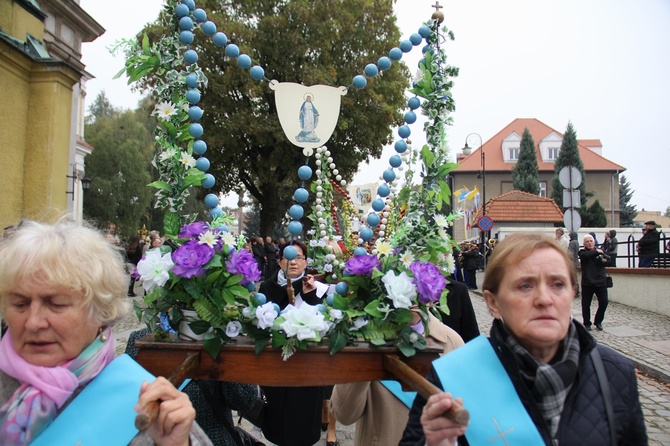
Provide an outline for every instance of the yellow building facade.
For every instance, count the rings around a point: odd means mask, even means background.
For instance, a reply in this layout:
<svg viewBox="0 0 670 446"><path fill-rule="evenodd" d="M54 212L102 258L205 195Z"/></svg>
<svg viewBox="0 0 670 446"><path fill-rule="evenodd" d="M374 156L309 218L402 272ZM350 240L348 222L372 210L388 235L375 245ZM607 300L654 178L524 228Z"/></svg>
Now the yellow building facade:
<svg viewBox="0 0 670 446"><path fill-rule="evenodd" d="M2 146L0 155L0 228L16 224L22 219L50 220L68 214L75 220L81 220L83 161L90 148L83 140L83 85L90 77L81 62L81 42L94 40L105 30L79 7L76 0L37 1L33 0L0 0L0 139Z"/></svg>

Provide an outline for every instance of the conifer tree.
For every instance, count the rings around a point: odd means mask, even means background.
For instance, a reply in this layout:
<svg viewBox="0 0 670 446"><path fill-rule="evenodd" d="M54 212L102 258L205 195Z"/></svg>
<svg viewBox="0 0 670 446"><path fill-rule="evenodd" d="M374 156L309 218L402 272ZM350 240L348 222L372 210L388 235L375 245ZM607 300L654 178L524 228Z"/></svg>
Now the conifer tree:
<svg viewBox="0 0 670 446"><path fill-rule="evenodd" d="M533 194L538 195L540 191L539 184L539 170L535 146L532 136L527 128L525 127L520 145L519 157L516 164L512 169L512 174L514 189L519 190Z"/></svg>
<svg viewBox="0 0 670 446"><path fill-rule="evenodd" d="M607 227L607 220L604 209L597 198L593 204L581 213L582 223L582 227Z"/></svg>
<svg viewBox="0 0 670 446"><path fill-rule="evenodd" d="M632 188L626 177L622 175L619 181L619 198L620 220L620 227L634 227L634 220L637 215L636 205L630 204L634 191L630 189Z"/></svg>
<svg viewBox="0 0 670 446"><path fill-rule="evenodd" d="M558 175L562 168L566 166L575 166L580 172L582 177L582 181L578 188L580 192L581 203L572 205L576 208L581 208L580 213L586 210L584 206L588 198L586 191L586 178L583 163L580 157L579 153L576 133L571 122L569 122L563 138L558 157L555 162L555 173L552 182L552 187L550 196L564 212L567 208L563 204L563 192L564 188L561 184Z"/></svg>

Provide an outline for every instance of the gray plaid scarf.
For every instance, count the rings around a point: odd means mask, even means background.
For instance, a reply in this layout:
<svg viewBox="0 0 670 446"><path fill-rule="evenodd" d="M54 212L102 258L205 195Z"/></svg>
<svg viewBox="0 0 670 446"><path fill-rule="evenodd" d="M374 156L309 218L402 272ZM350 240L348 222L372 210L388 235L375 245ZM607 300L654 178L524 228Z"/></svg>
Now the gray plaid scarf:
<svg viewBox="0 0 670 446"><path fill-rule="evenodd" d="M560 344L557 353L550 363L546 364L539 362L510 335L502 324L495 324L491 331L498 329L503 340L511 349L519 366L521 374L550 430L553 440L556 436L565 400L577 374L580 350L580 346L575 326L571 323L567 335Z"/></svg>

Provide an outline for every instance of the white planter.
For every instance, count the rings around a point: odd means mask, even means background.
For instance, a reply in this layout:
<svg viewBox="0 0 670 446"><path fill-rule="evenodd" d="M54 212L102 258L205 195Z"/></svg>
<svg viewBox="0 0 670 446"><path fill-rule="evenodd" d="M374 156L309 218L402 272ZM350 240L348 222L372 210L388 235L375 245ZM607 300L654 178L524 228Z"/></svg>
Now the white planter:
<svg viewBox="0 0 670 446"><path fill-rule="evenodd" d="M192 331L188 324L194 321L201 319L195 310L182 310L183 318L180 322L179 329L179 339L187 341L201 341L205 339L205 333L198 335Z"/></svg>

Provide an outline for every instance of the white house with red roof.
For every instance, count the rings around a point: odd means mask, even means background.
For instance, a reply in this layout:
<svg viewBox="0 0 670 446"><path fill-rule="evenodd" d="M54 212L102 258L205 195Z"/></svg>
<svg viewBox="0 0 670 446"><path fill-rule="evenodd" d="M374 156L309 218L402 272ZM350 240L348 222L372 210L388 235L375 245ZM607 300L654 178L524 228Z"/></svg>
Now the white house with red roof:
<svg viewBox="0 0 670 446"><path fill-rule="evenodd" d="M518 159L521 139L525 128L531 133L535 145L539 170L540 188L540 196L549 198L555 171L555 161L558 156L563 137L562 133L533 118L517 118L484 143L481 148L473 147L470 153L459 154L457 161L460 165L452 174L454 180L452 188L456 191L465 188L471 191L477 189L480 193L484 192L482 157L483 152L485 161L486 201L514 190L511 171ZM578 139L579 154L584 166L586 191L595 194L587 201L587 206L598 200L605 210L609 227L619 227L619 175L626 170L625 167L611 161L602 156L602 143L597 139ZM454 209L469 208L470 219L458 220L454 228L454 237L457 241L477 237L478 229L475 224L470 224L481 212L481 204L477 203L476 209L472 213L472 203L459 202L459 196L454 196ZM518 206L509 203L509 215L497 213L496 217L509 222L518 220ZM528 202L523 211L533 215L533 209L527 209ZM532 222L526 215L521 221Z"/></svg>

